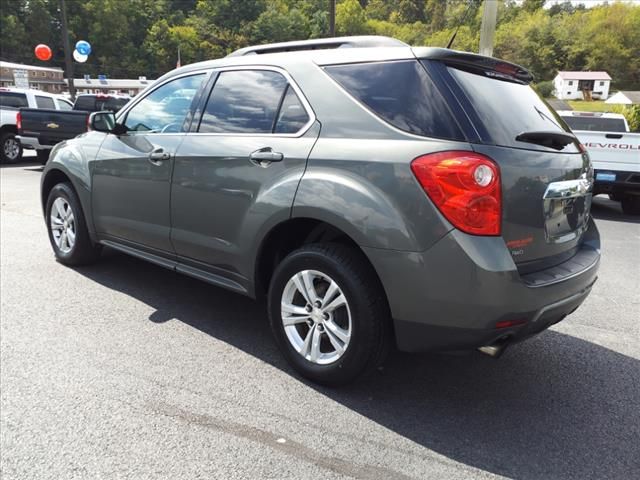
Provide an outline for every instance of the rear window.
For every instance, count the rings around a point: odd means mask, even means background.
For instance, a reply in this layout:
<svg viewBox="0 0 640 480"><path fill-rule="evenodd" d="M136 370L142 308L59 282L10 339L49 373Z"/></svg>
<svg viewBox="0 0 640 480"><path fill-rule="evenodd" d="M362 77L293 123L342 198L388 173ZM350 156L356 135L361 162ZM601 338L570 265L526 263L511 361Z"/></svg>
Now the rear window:
<svg viewBox="0 0 640 480"><path fill-rule="evenodd" d="M422 136L460 140L465 139L445 101L424 69L417 61L399 61L397 62L381 62L331 66L325 67L326 72L350 94L387 122L401 130Z"/></svg>
<svg viewBox="0 0 640 480"><path fill-rule="evenodd" d="M522 133L543 131L570 132L569 128L555 111L547 105L529 85L491 78L452 67L447 67L450 73L460 86L477 114L483 126L489 134L493 143L497 145L529 149L540 149L547 150L546 147L526 142L517 141L516 137ZM566 153L578 151L576 146L572 142L562 150Z"/></svg>
<svg viewBox="0 0 640 480"><path fill-rule="evenodd" d="M567 123L572 130L600 131L607 132L627 132L624 119L583 116L562 116L563 120Z"/></svg>
<svg viewBox="0 0 640 480"><path fill-rule="evenodd" d="M87 95L77 97L73 109L76 110L90 111L90 112L107 110L115 112L119 111L129 100L125 98L117 98L105 96L95 96Z"/></svg>
<svg viewBox="0 0 640 480"><path fill-rule="evenodd" d="M0 106L5 107L19 108L24 107L28 107L28 103L26 95L21 93L11 92L0 92Z"/></svg>
<svg viewBox="0 0 640 480"><path fill-rule="evenodd" d="M55 109L55 104L52 98L48 97L40 96L36 95L35 97L37 108L46 109Z"/></svg>

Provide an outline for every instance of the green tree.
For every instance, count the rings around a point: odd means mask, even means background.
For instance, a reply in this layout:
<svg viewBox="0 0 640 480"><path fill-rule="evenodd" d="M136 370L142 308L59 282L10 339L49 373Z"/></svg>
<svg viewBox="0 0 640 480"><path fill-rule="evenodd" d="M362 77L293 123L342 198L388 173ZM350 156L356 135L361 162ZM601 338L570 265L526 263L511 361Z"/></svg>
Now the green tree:
<svg viewBox="0 0 640 480"><path fill-rule="evenodd" d="M336 6L336 32L340 35L359 35L369 33L365 11L357 0L345 0L345 1Z"/></svg>

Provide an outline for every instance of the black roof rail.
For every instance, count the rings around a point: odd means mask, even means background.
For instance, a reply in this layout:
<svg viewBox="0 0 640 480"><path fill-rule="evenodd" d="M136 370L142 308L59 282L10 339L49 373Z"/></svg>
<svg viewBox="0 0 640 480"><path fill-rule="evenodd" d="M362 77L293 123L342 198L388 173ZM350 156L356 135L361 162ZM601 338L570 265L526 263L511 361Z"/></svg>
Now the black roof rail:
<svg viewBox="0 0 640 480"><path fill-rule="evenodd" d="M408 47L408 45L401 41L390 37L382 36L347 36L345 37L337 37L318 39L277 43L246 47L235 51L229 54L228 57L275 53L294 51L300 51L322 49L353 48L388 47Z"/></svg>

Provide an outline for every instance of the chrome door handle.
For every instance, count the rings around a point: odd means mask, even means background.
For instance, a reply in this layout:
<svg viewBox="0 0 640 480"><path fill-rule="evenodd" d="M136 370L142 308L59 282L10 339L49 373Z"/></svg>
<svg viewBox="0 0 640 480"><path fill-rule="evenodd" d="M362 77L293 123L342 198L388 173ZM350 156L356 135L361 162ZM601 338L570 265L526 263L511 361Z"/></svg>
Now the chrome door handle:
<svg viewBox="0 0 640 480"><path fill-rule="evenodd" d="M169 152L165 152L163 148L158 148L149 153L148 158L151 163L155 165L161 165L164 160L168 160L171 158L171 154Z"/></svg>
<svg viewBox="0 0 640 480"><path fill-rule="evenodd" d="M256 165L263 167L269 166L272 162L278 162L283 160L284 156L281 152L274 152L271 147L265 147L251 153L249 156L250 161Z"/></svg>

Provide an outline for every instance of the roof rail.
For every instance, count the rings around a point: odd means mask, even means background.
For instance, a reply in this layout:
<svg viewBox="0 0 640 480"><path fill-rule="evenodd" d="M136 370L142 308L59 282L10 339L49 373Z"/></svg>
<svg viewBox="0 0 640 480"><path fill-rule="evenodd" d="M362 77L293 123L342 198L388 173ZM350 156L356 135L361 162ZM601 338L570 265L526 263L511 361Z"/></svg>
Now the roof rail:
<svg viewBox="0 0 640 480"><path fill-rule="evenodd" d="M345 37L337 37L308 40L277 43L246 47L237 50L229 54L228 57L275 53L294 51L298 51L322 49L353 48L388 47L407 47L408 45L401 41L390 37L382 36L347 36Z"/></svg>

